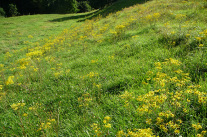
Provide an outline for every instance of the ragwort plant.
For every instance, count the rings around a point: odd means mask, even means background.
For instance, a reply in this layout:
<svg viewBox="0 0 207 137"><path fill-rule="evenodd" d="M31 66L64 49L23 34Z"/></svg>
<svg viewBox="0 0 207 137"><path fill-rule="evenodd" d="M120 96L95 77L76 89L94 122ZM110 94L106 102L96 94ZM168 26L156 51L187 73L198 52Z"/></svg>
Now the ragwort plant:
<svg viewBox="0 0 207 137"><path fill-rule="evenodd" d="M207 93L199 91L200 85L194 85L190 82L190 78L188 73L183 72L180 67L181 63L177 60L170 58L163 62L159 62L155 63L155 69L151 70L146 73L146 80L143 82L147 85L152 89L146 94L133 97L130 93L126 92L120 96L125 102L124 106L128 107L132 99L136 98L137 102L132 102L139 106L137 109L137 114L141 119L145 119L147 123L143 123L146 127L146 129L137 129L137 131L120 131L116 134L119 134L133 136L137 135L142 136L190 136L206 136L206 123L207 99Z"/></svg>

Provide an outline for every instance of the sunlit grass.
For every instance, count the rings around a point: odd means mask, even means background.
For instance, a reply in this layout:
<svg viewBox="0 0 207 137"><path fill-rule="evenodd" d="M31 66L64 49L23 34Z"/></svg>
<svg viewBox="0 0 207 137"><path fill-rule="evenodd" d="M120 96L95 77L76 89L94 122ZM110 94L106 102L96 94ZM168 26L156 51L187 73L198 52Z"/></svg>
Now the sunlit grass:
<svg viewBox="0 0 207 137"><path fill-rule="evenodd" d="M1 124L0 135L6 136L121 136L206 136L206 130L206 77L207 67L206 50L207 42L206 9L204 0L194 1L166 0L156 0L132 6L106 16L100 15L93 19L82 22L76 22L86 17L75 18L71 15L39 15L10 18L1 20L0 25L3 30L1 34L1 43L0 70L1 78L0 82ZM34 26L31 22L37 22Z"/></svg>

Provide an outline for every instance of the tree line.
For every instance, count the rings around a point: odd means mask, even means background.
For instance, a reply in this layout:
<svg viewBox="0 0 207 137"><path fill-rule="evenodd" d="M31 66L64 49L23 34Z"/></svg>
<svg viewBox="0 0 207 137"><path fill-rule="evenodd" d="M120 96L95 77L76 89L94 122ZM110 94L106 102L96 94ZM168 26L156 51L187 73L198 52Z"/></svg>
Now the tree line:
<svg viewBox="0 0 207 137"><path fill-rule="evenodd" d="M33 14L48 14L53 13L64 14L69 13L86 12L91 10L94 9L102 8L116 1L117 0L1 0L0 3L0 15L9 17L12 16L24 15Z"/></svg>

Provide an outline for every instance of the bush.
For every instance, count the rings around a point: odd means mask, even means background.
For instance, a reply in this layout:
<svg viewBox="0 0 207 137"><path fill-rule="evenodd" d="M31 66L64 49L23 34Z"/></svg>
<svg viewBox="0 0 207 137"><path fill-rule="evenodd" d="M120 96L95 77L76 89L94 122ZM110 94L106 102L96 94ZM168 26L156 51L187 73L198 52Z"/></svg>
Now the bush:
<svg viewBox="0 0 207 137"><path fill-rule="evenodd" d="M91 6L90 6L88 1L80 1L78 4L79 13L80 12L88 12L92 10Z"/></svg>
<svg viewBox="0 0 207 137"><path fill-rule="evenodd" d="M18 13L18 10L16 6L17 5L11 4L9 4L9 9L8 16L13 16L11 17L16 16L20 13Z"/></svg>
<svg viewBox="0 0 207 137"><path fill-rule="evenodd" d="M5 12L3 8L0 8L0 16L5 16Z"/></svg>
<svg viewBox="0 0 207 137"><path fill-rule="evenodd" d="M54 4L55 8L54 6L55 10L55 13L63 14L72 13L76 13L78 10L78 4L76 0L59 0L61 1L56 1L55 6Z"/></svg>
<svg viewBox="0 0 207 137"><path fill-rule="evenodd" d="M102 1L98 0L89 0L91 7L98 9L99 8L103 8L107 5L109 5L118 0L100 0Z"/></svg>

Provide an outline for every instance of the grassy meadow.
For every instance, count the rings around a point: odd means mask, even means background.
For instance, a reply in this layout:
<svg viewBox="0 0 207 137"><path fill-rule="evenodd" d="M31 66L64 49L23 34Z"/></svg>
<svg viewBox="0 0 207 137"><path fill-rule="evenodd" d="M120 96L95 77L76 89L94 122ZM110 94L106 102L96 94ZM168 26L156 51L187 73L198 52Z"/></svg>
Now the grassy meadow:
<svg viewBox="0 0 207 137"><path fill-rule="evenodd" d="M120 0L105 9L93 11L89 13L73 14L65 14L33 15L5 18L0 18L0 116L0 136L35 136L51 137L56 136L79 136L84 137L89 136L146 137L168 136L177 137L207 137L207 29L207 0L201 0L142 0L138 2L134 0Z"/></svg>

